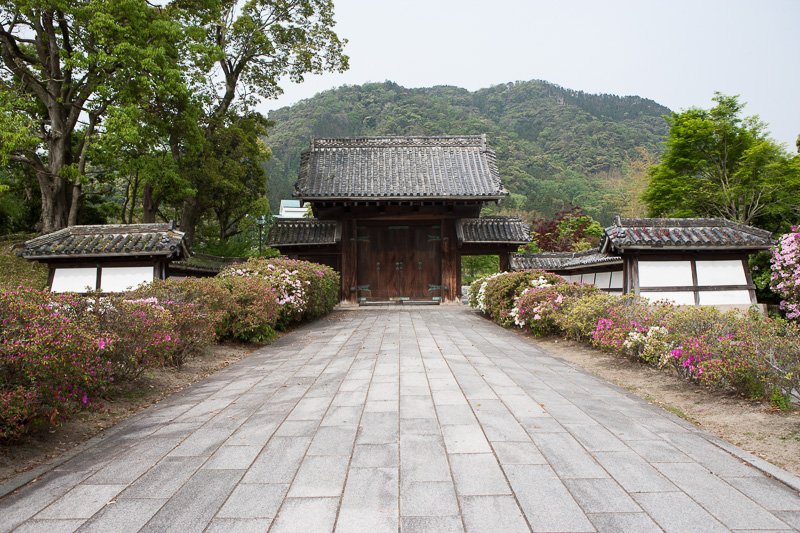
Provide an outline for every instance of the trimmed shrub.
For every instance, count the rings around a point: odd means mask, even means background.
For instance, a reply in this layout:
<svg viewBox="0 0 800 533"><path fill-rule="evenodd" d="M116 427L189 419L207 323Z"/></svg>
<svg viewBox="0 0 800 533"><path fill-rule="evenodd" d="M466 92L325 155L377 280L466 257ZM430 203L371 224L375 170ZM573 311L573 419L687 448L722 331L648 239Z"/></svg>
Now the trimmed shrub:
<svg viewBox="0 0 800 533"><path fill-rule="evenodd" d="M338 301L339 275L330 267L309 262L284 258L251 258L246 262L228 267L219 274L219 278L225 280L238 277L252 277L264 279L275 289L275 295L280 311L275 328L282 330L292 323L310 320L320 317L330 312Z"/></svg>
<svg viewBox="0 0 800 533"><path fill-rule="evenodd" d="M559 323L566 337L583 341L591 339L601 318L608 318L608 311L613 306L613 302L621 297L599 291L591 293L577 300L561 315Z"/></svg>
<svg viewBox="0 0 800 533"><path fill-rule="evenodd" d="M253 276L231 276L215 280L222 288L226 289L233 298L233 302L228 311L217 325L216 330L220 338L227 338L245 341L268 342L275 337L275 326L281 311L278 298L278 290L271 284L270 280Z"/></svg>
<svg viewBox="0 0 800 533"><path fill-rule="evenodd" d="M114 342L113 336L100 336L96 321L88 314L75 311L85 307L80 297L73 295L52 295L48 292L23 289L15 291L0 290L0 397L0 437L11 438L47 420L53 422L64 420L76 411L96 406L98 398L113 380L113 370L109 355L109 342Z"/></svg>
<svg viewBox="0 0 800 533"><path fill-rule="evenodd" d="M581 299L600 292L595 286L581 283L569 282L560 277L555 284L538 284L523 290L512 312L516 324L533 332L538 335L551 334L561 331L564 317L571 307Z"/></svg>
<svg viewBox="0 0 800 533"><path fill-rule="evenodd" d="M87 295L53 293L31 289L0 290L0 438L12 438L46 421L53 423L67 419L78 410L98 407L100 399L109 385L120 378L138 378L145 369L169 364L180 367L188 355L195 353L218 337L262 341L272 339L276 328L297 321L316 318L330 311L336 303L339 285L338 276L330 268L305 262L281 259L269 262L254 261L255 268L248 274L237 274L216 278L155 281L123 295L101 296L100 292Z"/></svg>
<svg viewBox="0 0 800 533"><path fill-rule="evenodd" d="M486 314L493 320L501 325L506 326L514 323L516 317L512 313L517 299L525 289L532 287L567 283L564 279L559 276L539 270L505 272L486 277L475 282L473 286L480 283L475 299L478 308Z"/></svg>
<svg viewBox="0 0 800 533"><path fill-rule="evenodd" d="M222 323L228 315L234 312L235 301L233 295L214 278L187 278L177 279L157 280L127 293L128 298L136 299L160 306L169 312L171 319L174 324L175 344L169 356L169 362L179 369L189 356L199 354L205 346L214 342L216 338L218 325Z"/></svg>

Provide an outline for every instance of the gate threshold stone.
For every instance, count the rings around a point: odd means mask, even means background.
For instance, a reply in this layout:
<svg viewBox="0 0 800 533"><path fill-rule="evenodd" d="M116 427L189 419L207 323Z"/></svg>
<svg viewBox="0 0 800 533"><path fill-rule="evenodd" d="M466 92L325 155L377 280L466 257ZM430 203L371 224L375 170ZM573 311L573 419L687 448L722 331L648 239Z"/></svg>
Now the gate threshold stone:
<svg viewBox="0 0 800 533"><path fill-rule="evenodd" d="M270 531L469 532L714 531L791 531L800 529L799 479L500 328L463 306L407 306L342 308L323 320L303 327L115 427L0 501L0 531Z"/></svg>

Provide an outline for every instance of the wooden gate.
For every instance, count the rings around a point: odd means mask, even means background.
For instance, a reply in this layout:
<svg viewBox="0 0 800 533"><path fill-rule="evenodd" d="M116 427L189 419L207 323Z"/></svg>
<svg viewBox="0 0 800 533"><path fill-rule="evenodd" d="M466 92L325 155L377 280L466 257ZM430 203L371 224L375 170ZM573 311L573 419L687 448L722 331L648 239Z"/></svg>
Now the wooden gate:
<svg viewBox="0 0 800 533"><path fill-rule="evenodd" d="M441 286L442 238L441 226L437 224L415 224L405 222L394 224L359 223L357 230L358 298L359 302L383 301L440 301L442 296Z"/></svg>

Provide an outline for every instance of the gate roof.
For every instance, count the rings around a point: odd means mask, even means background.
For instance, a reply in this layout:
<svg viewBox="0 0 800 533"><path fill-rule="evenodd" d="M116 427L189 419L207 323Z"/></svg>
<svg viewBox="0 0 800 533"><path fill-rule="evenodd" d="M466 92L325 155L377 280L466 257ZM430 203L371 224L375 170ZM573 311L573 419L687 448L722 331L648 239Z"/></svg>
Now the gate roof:
<svg viewBox="0 0 800 533"><path fill-rule="evenodd" d="M330 200L462 199L490 201L502 199L508 194L500 182L494 151L487 148L484 134L471 136L417 137L312 138L310 148L303 152L295 196L303 201Z"/></svg>

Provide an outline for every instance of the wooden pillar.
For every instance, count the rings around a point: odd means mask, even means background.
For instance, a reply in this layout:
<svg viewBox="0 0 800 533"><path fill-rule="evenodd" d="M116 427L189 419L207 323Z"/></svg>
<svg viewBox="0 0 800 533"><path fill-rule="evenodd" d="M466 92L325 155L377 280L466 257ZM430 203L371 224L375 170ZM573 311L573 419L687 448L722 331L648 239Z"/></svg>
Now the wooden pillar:
<svg viewBox="0 0 800 533"><path fill-rule="evenodd" d="M460 298L460 283L459 278L460 271L459 266L455 224L455 219L443 219L441 224L442 230L442 279L441 283L442 287L442 303L447 302L458 301Z"/></svg>
<svg viewBox="0 0 800 533"><path fill-rule="evenodd" d="M458 301L461 301L462 295L461 291L462 283L462 275L461 254L459 253L456 254L456 258L457 286L457 295Z"/></svg>
<svg viewBox="0 0 800 533"><path fill-rule="evenodd" d="M510 269L510 265L509 252L505 251L499 253L499 270L502 272L508 272Z"/></svg>
<svg viewBox="0 0 800 533"><path fill-rule="evenodd" d="M342 220L342 254L341 259L342 263L341 278L341 300L353 303L357 303L357 236L357 222L351 219Z"/></svg>
<svg viewBox="0 0 800 533"><path fill-rule="evenodd" d="M754 281L753 280L751 270L749 264L749 257L742 258L742 264L746 277L746 282L749 288L748 291L750 296L751 304L757 306L758 304ZM759 311L763 313L763 309L759 308Z"/></svg>

